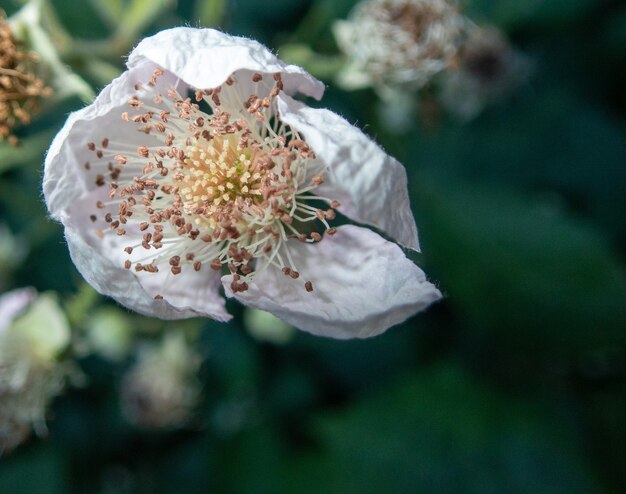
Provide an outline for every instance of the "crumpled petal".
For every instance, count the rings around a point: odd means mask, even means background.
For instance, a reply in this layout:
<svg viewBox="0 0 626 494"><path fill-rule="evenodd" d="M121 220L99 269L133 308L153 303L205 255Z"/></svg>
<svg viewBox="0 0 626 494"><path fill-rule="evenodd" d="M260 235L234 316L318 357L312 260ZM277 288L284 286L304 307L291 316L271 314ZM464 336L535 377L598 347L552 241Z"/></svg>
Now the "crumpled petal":
<svg viewBox="0 0 626 494"><path fill-rule="evenodd" d="M256 276L247 291L234 294L230 288L231 276L224 276L223 281L227 295L253 307L268 311L292 325L312 334L342 339L371 337L381 333L431 304L442 296L438 289L426 280L424 272L409 260L398 246L385 240L376 233L361 227L347 225L338 228L335 235L315 244L295 243L289 247L294 263L301 275L301 279L293 281L277 269L270 267ZM312 281L314 289L311 293L306 292L303 280Z"/></svg>
<svg viewBox="0 0 626 494"><path fill-rule="evenodd" d="M213 29L199 29L179 27L162 31L157 34L142 41L129 56L128 66L131 70L146 59L151 61L172 73L191 86L202 89L216 87L222 85L230 75L241 69L264 73L281 73L285 92L292 95L299 93L320 100L324 91L324 85L301 68L293 65L287 65L270 52L267 48L256 41L240 37L234 37Z"/></svg>
<svg viewBox="0 0 626 494"><path fill-rule="evenodd" d="M114 298L123 305L142 314L167 319L179 319L200 316L208 317L221 321L227 321L232 317L225 309L225 300L219 293L220 278L218 274L208 269L199 272L191 271L182 276L174 276L168 271L156 273L136 273L122 267L126 258L123 249L125 245L140 242L141 234L128 228L128 235L120 237L114 234L99 238L93 225L89 219L89 207L94 207L99 190L95 192L76 202L68 212L68 217L65 221L65 233L72 260L82 275L98 292ZM155 295L161 295L164 300L154 300Z"/></svg>
<svg viewBox="0 0 626 494"><path fill-rule="evenodd" d="M56 136L47 152L44 169L43 188L45 201L52 218L63 221L66 214L65 210L86 192L95 188L93 181L88 181L88 176L82 166L92 158L85 145L96 136L101 134L103 129L112 137L128 135L126 129L119 125L121 113L120 109L136 91L134 85L140 80L148 80L156 66L146 61L131 72L126 72L106 86L92 104L71 114L63 127Z"/></svg>
<svg viewBox="0 0 626 494"><path fill-rule="evenodd" d="M328 110L311 108L288 96L280 94L278 98L278 107L282 120L302 134L317 156L327 165L329 174L327 182L315 190L316 194L338 200L341 204L339 211L351 219L380 229L403 246L419 251L417 229L410 206L408 192L406 171L399 162L387 154L373 141L357 128L338 115Z"/></svg>
<svg viewBox="0 0 626 494"><path fill-rule="evenodd" d="M66 123L54 140L46 156L43 186L45 200L52 217L62 222L65 227L65 234L72 259L84 278L100 293L114 298L123 305L142 314L168 319L177 319L204 315L224 322L232 317L224 310L224 299L218 294L219 278L212 273L205 273L203 278L197 275L185 276L184 280L185 286L181 286L182 280L169 281L165 284L164 276L152 273L141 278L132 272L123 268L123 245L113 237L109 237L104 241L96 236L94 225L88 221L90 213L101 213L95 210L96 202L105 191L96 187L93 173L87 173L82 167L92 156L85 145L105 129L111 140L127 140L126 129L120 125L121 109L131 96L136 94L135 84L141 80L148 80L156 67L154 63L145 60L131 71L126 72L103 90L91 105L70 115ZM154 300L157 291L156 278L163 283L159 294L168 300ZM162 83L175 83L175 76L167 75ZM150 136L142 135L141 140L149 143ZM129 243L130 239L126 237L123 242Z"/></svg>

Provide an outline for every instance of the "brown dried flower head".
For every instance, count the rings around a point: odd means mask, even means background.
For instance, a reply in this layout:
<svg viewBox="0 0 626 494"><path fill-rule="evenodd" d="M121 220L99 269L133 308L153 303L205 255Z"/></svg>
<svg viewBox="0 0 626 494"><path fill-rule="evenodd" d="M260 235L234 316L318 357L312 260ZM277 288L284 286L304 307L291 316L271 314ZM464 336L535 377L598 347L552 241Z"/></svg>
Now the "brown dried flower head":
<svg viewBox="0 0 626 494"><path fill-rule="evenodd" d="M7 22L4 12L0 11L0 142L6 139L15 144L17 140L13 134L15 126L29 124L32 117L40 109L42 99L51 95L53 90L38 76L38 65L39 59L36 53L26 50L21 42L15 39L10 26Z"/></svg>

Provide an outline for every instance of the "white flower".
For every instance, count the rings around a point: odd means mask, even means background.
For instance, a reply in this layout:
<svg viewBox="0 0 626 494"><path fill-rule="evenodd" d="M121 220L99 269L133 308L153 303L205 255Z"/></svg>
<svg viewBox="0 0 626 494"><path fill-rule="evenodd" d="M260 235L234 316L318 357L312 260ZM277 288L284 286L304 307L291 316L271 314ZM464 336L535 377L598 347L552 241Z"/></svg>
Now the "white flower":
<svg viewBox="0 0 626 494"><path fill-rule="evenodd" d="M37 296L35 289L22 289L10 292L0 297L0 453L13 449L29 435L32 427L39 434L45 432L45 414L48 404L63 388L69 369L58 357L69 345L70 333L66 319L51 296L47 295Z"/></svg>
<svg viewBox="0 0 626 494"><path fill-rule="evenodd" d="M160 344L147 344L140 349L138 360L123 379L121 393L121 404L124 414L131 423L147 428L178 427L188 421L200 395L200 383L195 375L202 360L187 344L181 332L170 332Z"/></svg>
<svg viewBox="0 0 626 494"><path fill-rule="evenodd" d="M487 106L508 96L527 79L531 68L528 59L513 49L503 34L496 30L477 27L468 30L467 40L460 51L458 66L443 73L441 83L441 99L443 104L450 113L464 120L469 120L475 117Z"/></svg>
<svg viewBox="0 0 626 494"><path fill-rule="evenodd" d="M335 22L333 29L339 48L348 56L348 64L339 76L338 82L347 89L373 86L385 99L398 90L409 91L419 89L431 80L433 76L447 68L453 61L463 37L465 21L452 1L444 0L364 0L357 5L350 14L348 20Z"/></svg>
<svg viewBox="0 0 626 494"><path fill-rule="evenodd" d="M218 290L223 283L227 296L272 313L304 331L338 338L365 337L378 334L437 300L442 295L396 245L363 226L330 226L337 210L351 220L376 227L403 246L418 250L417 231L409 204L405 169L360 131L329 110L311 108L292 98L296 93L320 99L324 86L298 67L284 64L259 43L208 29L175 28L143 40L128 58L128 70L104 89L92 105L71 115L51 146L45 163L44 194L51 215L63 223L71 256L86 280L102 293L139 312L168 319L201 315L224 321L230 319Z"/></svg>

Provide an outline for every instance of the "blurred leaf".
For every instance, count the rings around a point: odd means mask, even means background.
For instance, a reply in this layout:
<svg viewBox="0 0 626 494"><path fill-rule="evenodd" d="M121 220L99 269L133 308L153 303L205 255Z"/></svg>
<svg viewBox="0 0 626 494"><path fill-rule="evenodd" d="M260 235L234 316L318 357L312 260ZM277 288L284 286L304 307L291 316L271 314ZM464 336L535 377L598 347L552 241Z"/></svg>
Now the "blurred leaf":
<svg viewBox="0 0 626 494"><path fill-rule="evenodd" d="M624 343L626 323L626 286L623 270L603 240L592 230L562 215L559 211L502 188L480 187L457 181L429 180L422 177L413 187L413 200L417 207L417 220L421 228L424 251L432 265L432 276L439 281L451 304L460 308L471 325L491 333L510 348L541 353L552 352L585 351Z"/></svg>
<svg viewBox="0 0 626 494"><path fill-rule="evenodd" d="M28 446L24 446L8 457L0 459L0 491L4 493L21 494L35 493L40 494L62 494L69 493L66 484L66 474L63 463L62 452L48 444L36 444Z"/></svg>
<svg viewBox="0 0 626 494"><path fill-rule="evenodd" d="M569 427L558 414L549 413L544 406L532 405L514 398L499 395L470 379L456 367L442 367L407 379L398 386L383 392L342 411L320 415L317 424L321 453L298 461L284 472L285 492L364 493L477 493L590 494L598 491L584 457L583 450Z"/></svg>
<svg viewBox="0 0 626 494"><path fill-rule="evenodd" d="M163 11L170 7L174 4L173 0L132 0L130 4L124 11L121 21L117 26L117 35L133 43L143 32L149 25L159 18Z"/></svg>
<svg viewBox="0 0 626 494"><path fill-rule="evenodd" d="M221 25L227 8L227 0L198 0L196 3L196 11L195 16L202 27L217 27Z"/></svg>
<svg viewBox="0 0 626 494"><path fill-rule="evenodd" d="M122 21L125 8L125 0L90 0L90 2L93 6L100 14L105 21L112 27L114 27Z"/></svg>
<svg viewBox="0 0 626 494"><path fill-rule="evenodd" d="M500 0L496 1L490 0L467 0L468 7L467 12L470 17L476 16L478 21L482 20L505 27L511 27L526 24L535 24L545 25L549 24L553 27L580 19L598 4L598 0Z"/></svg>
<svg viewBox="0 0 626 494"><path fill-rule="evenodd" d="M40 163L45 151L48 147L54 135L54 132L46 130L25 138L21 139L18 146L13 146L6 142L0 143L0 174L14 168L29 167L34 163Z"/></svg>
<svg viewBox="0 0 626 494"><path fill-rule="evenodd" d="M324 55L316 53L308 46L304 44L288 44L280 46L279 55L285 62L294 64L302 67L314 76L321 79L330 80L334 79L340 69L344 66L345 62L344 58L340 56L336 56Z"/></svg>
<svg viewBox="0 0 626 494"><path fill-rule="evenodd" d="M626 142L619 124L605 113L583 101L581 95L566 89L564 79L540 86L534 95L527 95L505 107L487 113L467 126L444 125L438 134L421 134L411 140L407 166L426 168L449 176L448 181L459 177L495 181L500 184L542 191L570 202L572 208L582 211L607 228L613 236L626 240L626 203L621 189L617 184L626 183Z"/></svg>

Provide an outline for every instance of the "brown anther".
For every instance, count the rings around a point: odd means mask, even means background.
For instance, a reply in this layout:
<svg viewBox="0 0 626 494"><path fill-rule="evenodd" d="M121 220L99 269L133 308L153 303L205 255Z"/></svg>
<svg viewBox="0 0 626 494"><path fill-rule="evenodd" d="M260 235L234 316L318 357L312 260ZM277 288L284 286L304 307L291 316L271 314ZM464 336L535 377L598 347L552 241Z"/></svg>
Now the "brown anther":
<svg viewBox="0 0 626 494"><path fill-rule="evenodd" d="M294 270L291 270L291 273L290 271L289 276L293 279L298 279L300 275L300 273Z"/></svg>
<svg viewBox="0 0 626 494"><path fill-rule="evenodd" d="M158 294L154 296L154 300L163 300L163 296Z"/></svg>
<svg viewBox="0 0 626 494"><path fill-rule="evenodd" d="M113 158L121 165L125 165L127 162L128 161L126 157L122 155L117 155Z"/></svg>
<svg viewBox="0 0 626 494"><path fill-rule="evenodd" d="M170 270L171 271L173 275L177 275L181 273L182 272L182 268L179 266L172 266Z"/></svg>
<svg viewBox="0 0 626 494"><path fill-rule="evenodd" d="M218 257L211 262L211 268L217 271L221 270L222 263L220 259Z"/></svg>
<svg viewBox="0 0 626 494"><path fill-rule="evenodd" d="M202 264L201 261L195 261L193 265L195 271L197 272L201 270L201 269Z"/></svg>
<svg viewBox="0 0 626 494"><path fill-rule="evenodd" d="M109 144L109 140L108 138L104 138L101 143L102 147L106 149L107 148Z"/></svg>
<svg viewBox="0 0 626 494"><path fill-rule="evenodd" d="M307 292L312 292L313 290L313 285L311 281L307 281L305 284L305 288Z"/></svg>
<svg viewBox="0 0 626 494"><path fill-rule="evenodd" d="M101 150L97 150L96 152L96 156L100 159L103 158L103 152Z"/></svg>
<svg viewBox="0 0 626 494"><path fill-rule="evenodd" d="M311 181L313 185L319 186L320 185L324 183L324 181L323 177L319 176L314 176Z"/></svg>
<svg viewBox="0 0 626 494"><path fill-rule="evenodd" d="M169 260L169 264L172 266L176 266L180 264L180 260L181 260L180 256L172 256Z"/></svg>
<svg viewBox="0 0 626 494"><path fill-rule="evenodd" d="M139 145L138 151L137 149L139 155L145 158L147 158L149 155L149 149L144 145L140 146Z"/></svg>
<svg viewBox="0 0 626 494"><path fill-rule="evenodd" d="M123 112L121 115L122 120L129 122L130 120L129 113L127 112Z"/></svg>
<svg viewBox="0 0 626 494"><path fill-rule="evenodd" d="M131 255L133 251L133 247L127 246L129 247L125 247L124 250L127 254Z"/></svg>
<svg viewBox="0 0 626 494"><path fill-rule="evenodd" d="M312 232L311 234L311 238L316 242L318 242L322 240L322 236L317 232Z"/></svg>
<svg viewBox="0 0 626 494"><path fill-rule="evenodd" d="M341 206L340 202L336 200L332 200L331 203L330 202L332 208L336 209L340 207Z"/></svg>
<svg viewBox="0 0 626 494"><path fill-rule="evenodd" d="M86 170L90 170L91 168L91 166L89 162L85 162L84 165L84 167Z"/></svg>
<svg viewBox="0 0 626 494"><path fill-rule="evenodd" d="M328 209L325 213L325 218L329 220L333 220L336 218L336 214L334 210L331 208L332 209Z"/></svg>
<svg viewBox="0 0 626 494"><path fill-rule="evenodd" d="M95 151L96 147L95 143L91 142L90 141L87 145L87 148L91 151Z"/></svg>
<svg viewBox="0 0 626 494"><path fill-rule="evenodd" d="M285 266L281 270L284 275L289 276L290 276L291 272L291 270L290 268Z"/></svg>
<svg viewBox="0 0 626 494"><path fill-rule="evenodd" d="M252 79L254 82L258 82L262 80L263 78L262 74L258 73L254 73L252 77Z"/></svg>
<svg viewBox="0 0 626 494"><path fill-rule="evenodd" d="M92 214L91 216L90 214L90 219L93 223L94 222L97 220L97 216Z"/></svg>
<svg viewBox="0 0 626 494"><path fill-rule="evenodd" d="M131 261L130 260L126 260L124 263L125 270L126 269L130 269L132 265Z"/></svg>
<svg viewBox="0 0 626 494"><path fill-rule="evenodd" d="M105 185L105 179L103 175L99 174L96 177L95 184L100 187Z"/></svg>
<svg viewBox="0 0 626 494"><path fill-rule="evenodd" d="M330 236L332 236L336 234L337 232L337 228L333 227L326 229L326 233Z"/></svg>

